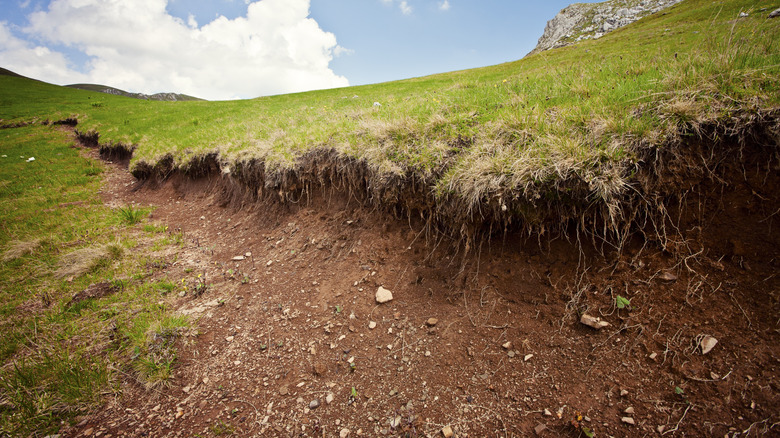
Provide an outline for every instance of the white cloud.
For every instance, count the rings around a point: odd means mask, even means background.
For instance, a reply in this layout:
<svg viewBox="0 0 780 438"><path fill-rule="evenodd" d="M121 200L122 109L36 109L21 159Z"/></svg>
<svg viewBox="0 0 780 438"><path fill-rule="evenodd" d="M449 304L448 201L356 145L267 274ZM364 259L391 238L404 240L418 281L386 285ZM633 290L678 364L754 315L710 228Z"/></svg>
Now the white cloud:
<svg viewBox="0 0 780 438"><path fill-rule="evenodd" d="M410 6L406 0L402 0L399 5L401 12L405 15L410 15L413 11L412 7Z"/></svg>
<svg viewBox="0 0 780 438"><path fill-rule="evenodd" d="M308 17L310 0L264 0L249 3L246 16L230 20L221 16L200 27L192 16L185 22L166 13L167 0L53 0L47 10L30 14L30 26L24 30L33 37L79 49L91 58L85 70L90 82L101 83L129 90L150 93L165 91L175 91L209 99L228 99L345 86L349 85L347 79L337 75L328 66L335 54L343 53L333 34L322 30L316 21Z"/></svg>
<svg viewBox="0 0 780 438"><path fill-rule="evenodd" d="M447 11L450 9L450 5L449 0L443 0L443 1L439 3L439 9L443 11Z"/></svg>
<svg viewBox="0 0 780 438"><path fill-rule="evenodd" d="M33 78L61 84L83 82L86 76L70 68L68 61L63 54L43 46L36 46L14 36L6 22L0 22L0 65L16 73Z"/></svg>

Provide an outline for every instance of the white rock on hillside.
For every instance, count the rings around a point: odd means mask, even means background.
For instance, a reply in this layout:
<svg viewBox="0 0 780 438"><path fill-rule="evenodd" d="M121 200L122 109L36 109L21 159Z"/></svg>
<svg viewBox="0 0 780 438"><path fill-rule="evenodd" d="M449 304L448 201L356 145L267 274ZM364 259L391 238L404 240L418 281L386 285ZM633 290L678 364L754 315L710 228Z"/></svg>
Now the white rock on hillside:
<svg viewBox="0 0 780 438"><path fill-rule="evenodd" d="M574 42L586 39L596 39L607 33L634 22L643 17L659 11L678 3L683 0L610 0L600 3L590 4L576 3L569 6L560 11L552 20L548 21L543 34L538 41L537 45L530 54L568 45Z"/></svg>

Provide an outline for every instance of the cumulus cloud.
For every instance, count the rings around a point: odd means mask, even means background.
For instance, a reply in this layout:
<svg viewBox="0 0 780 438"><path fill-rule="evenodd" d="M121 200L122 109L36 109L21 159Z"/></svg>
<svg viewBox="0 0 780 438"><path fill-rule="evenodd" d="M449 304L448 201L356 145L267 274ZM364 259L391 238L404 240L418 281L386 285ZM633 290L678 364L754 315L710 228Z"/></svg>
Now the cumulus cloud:
<svg viewBox="0 0 780 438"><path fill-rule="evenodd" d="M186 22L166 12L167 0L53 0L47 9L29 15L29 26L23 30L33 37L48 42L76 48L91 57L84 71L90 82L102 83L138 92L175 91L209 99L228 99L345 86L349 85L347 79L337 75L328 67L335 54L346 52L337 43L335 35L322 30L316 21L308 17L310 0L263 0L249 3L246 16L230 19L220 16L201 27L192 16Z"/></svg>
<svg viewBox="0 0 780 438"><path fill-rule="evenodd" d="M7 22L0 22L0 65L14 72L33 78L56 83L72 83L85 81L86 76L72 69L65 55L59 52L51 50L45 46L35 45L14 36Z"/></svg>
<svg viewBox="0 0 780 438"><path fill-rule="evenodd" d="M443 1L439 3L439 9L443 11L447 11L450 9L450 5L449 0L443 0Z"/></svg>
<svg viewBox="0 0 780 438"><path fill-rule="evenodd" d="M399 5L401 12L405 15L411 15L412 11L413 11L411 6L410 6L406 0L402 0Z"/></svg>

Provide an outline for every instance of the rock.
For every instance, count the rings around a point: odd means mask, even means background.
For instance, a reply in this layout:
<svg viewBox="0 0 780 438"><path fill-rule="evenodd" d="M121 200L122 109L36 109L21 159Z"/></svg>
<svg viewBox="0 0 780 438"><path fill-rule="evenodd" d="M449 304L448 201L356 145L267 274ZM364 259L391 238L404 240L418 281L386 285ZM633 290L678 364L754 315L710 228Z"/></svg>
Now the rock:
<svg viewBox="0 0 780 438"><path fill-rule="evenodd" d="M448 426L444 426L441 430L441 434L446 438L451 438L454 434L453 430L452 430L451 426L447 425Z"/></svg>
<svg viewBox="0 0 780 438"><path fill-rule="evenodd" d="M250 252L246 252L245 255L246 258L248 258L252 256L252 253Z"/></svg>
<svg viewBox="0 0 780 438"><path fill-rule="evenodd" d="M677 280L678 278L674 273L667 271L665 271L660 274L659 274L657 278L663 281L672 282Z"/></svg>
<svg viewBox="0 0 780 438"><path fill-rule="evenodd" d="M224 339L228 342L232 342L234 340L234 336L228 336Z"/></svg>
<svg viewBox="0 0 780 438"><path fill-rule="evenodd" d="M541 435L541 433L547 429L546 425L542 424L538 424L534 429L534 431L537 435Z"/></svg>
<svg viewBox="0 0 780 438"><path fill-rule="evenodd" d="M241 261L245 259L245 256L241 255L237 255L239 256L235 256L231 259L234 261Z"/></svg>
<svg viewBox="0 0 780 438"><path fill-rule="evenodd" d="M270 259L266 264L267 267L270 267L273 263L272 259L271 261Z"/></svg>
<svg viewBox="0 0 780 438"><path fill-rule="evenodd" d="M749 14L745 12L740 12L739 15L740 18L745 18L749 16Z"/></svg>
<svg viewBox="0 0 780 438"><path fill-rule="evenodd" d="M768 17L771 18L773 18L780 17L780 8L778 8L770 13Z"/></svg>
<svg viewBox="0 0 780 438"><path fill-rule="evenodd" d="M347 428L342 428L339 434L339 437L342 438L347 438L350 434L351 431Z"/></svg>
<svg viewBox="0 0 780 438"><path fill-rule="evenodd" d="M511 341L507 341L506 343L502 344L502 347L505 349L509 349L513 346L512 345Z"/></svg>
<svg viewBox="0 0 780 438"><path fill-rule="evenodd" d="M544 409L543 414L543 415L548 416L552 416L551 410L550 412L549 409Z"/></svg>
<svg viewBox="0 0 780 438"><path fill-rule="evenodd" d="M633 415L635 412L633 407L629 407L624 410L624 413L629 415Z"/></svg>
<svg viewBox="0 0 780 438"><path fill-rule="evenodd" d="M309 409L313 410L319 407L320 406L320 402L319 399L313 399L309 404Z"/></svg>
<svg viewBox="0 0 780 438"><path fill-rule="evenodd" d="M702 355L706 355L715 347L719 340L709 335L705 335L700 341L699 345L701 350Z"/></svg>
<svg viewBox="0 0 780 438"><path fill-rule="evenodd" d="M430 317L426 322L427 325L431 327L436 326L437 322L438 324L438 319L436 318Z"/></svg>
<svg viewBox="0 0 780 438"><path fill-rule="evenodd" d="M528 354L524 356L524 361L526 361L526 362L530 360L534 355L532 354Z"/></svg>
<svg viewBox="0 0 780 438"><path fill-rule="evenodd" d="M325 398L326 404L329 404L333 402L334 398L334 394L332 393L328 393Z"/></svg>
<svg viewBox="0 0 780 438"><path fill-rule="evenodd" d="M621 420L624 423L631 425L635 425L635 422L633 418L631 417L622 417Z"/></svg>
<svg viewBox="0 0 780 438"><path fill-rule="evenodd" d="M375 297L377 303L382 304L390 301L394 298L391 291L380 286L377 291Z"/></svg>
<svg viewBox="0 0 780 438"><path fill-rule="evenodd" d="M514 358L516 354L515 351L511 350L507 353L509 358Z"/></svg>
<svg viewBox="0 0 780 438"><path fill-rule="evenodd" d="M650 354L649 357L651 360L655 360L656 356L657 358L657 354L658 353L654 352Z"/></svg>
<svg viewBox="0 0 780 438"><path fill-rule="evenodd" d="M370 321L368 326L372 331L375 327L376 329L377 323L375 321Z"/></svg>
<svg viewBox="0 0 780 438"><path fill-rule="evenodd" d="M582 314L580 321L581 323L597 330L599 330L603 328L612 325L607 322L600 319L601 318L591 316L587 314Z"/></svg>
<svg viewBox="0 0 780 438"><path fill-rule="evenodd" d="M630 393L626 390L624 389L620 391L620 396L623 397L627 396Z"/></svg>
<svg viewBox="0 0 780 438"><path fill-rule="evenodd" d="M613 0L592 4L572 4L561 10L554 18L547 22L543 34L539 39L537 46L528 55L555 48L565 46L584 39L595 39L600 37L604 34L629 24L645 16L660 11L683 0L644 0L630 8L625 8Z"/></svg>
<svg viewBox="0 0 780 438"><path fill-rule="evenodd" d="M289 389L286 385L279 388L279 394L283 396L288 395L289 393Z"/></svg>
<svg viewBox="0 0 780 438"><path fill-rule="evenodd" d="M666 429L665 425L660 425L656 427L656 431L660 434L662 434L665 430Z"/></svg>

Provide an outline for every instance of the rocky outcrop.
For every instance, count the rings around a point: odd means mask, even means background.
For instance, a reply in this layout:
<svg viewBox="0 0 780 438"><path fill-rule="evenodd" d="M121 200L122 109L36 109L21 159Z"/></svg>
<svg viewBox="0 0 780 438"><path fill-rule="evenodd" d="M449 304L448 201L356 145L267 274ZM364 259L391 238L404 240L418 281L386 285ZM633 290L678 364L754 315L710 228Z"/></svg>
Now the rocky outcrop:
<svg viewBox="0 0 780 438"><path fill-rule="evenodd" d="M586 39L596 39L609 32L631 23L645 16L659 11L678 3L683 0L610 0L600 3L590 4L576 3L569 6L560 11L552 20L548 21L543 34L531 54L554 48L565 46Z"/></svg>

